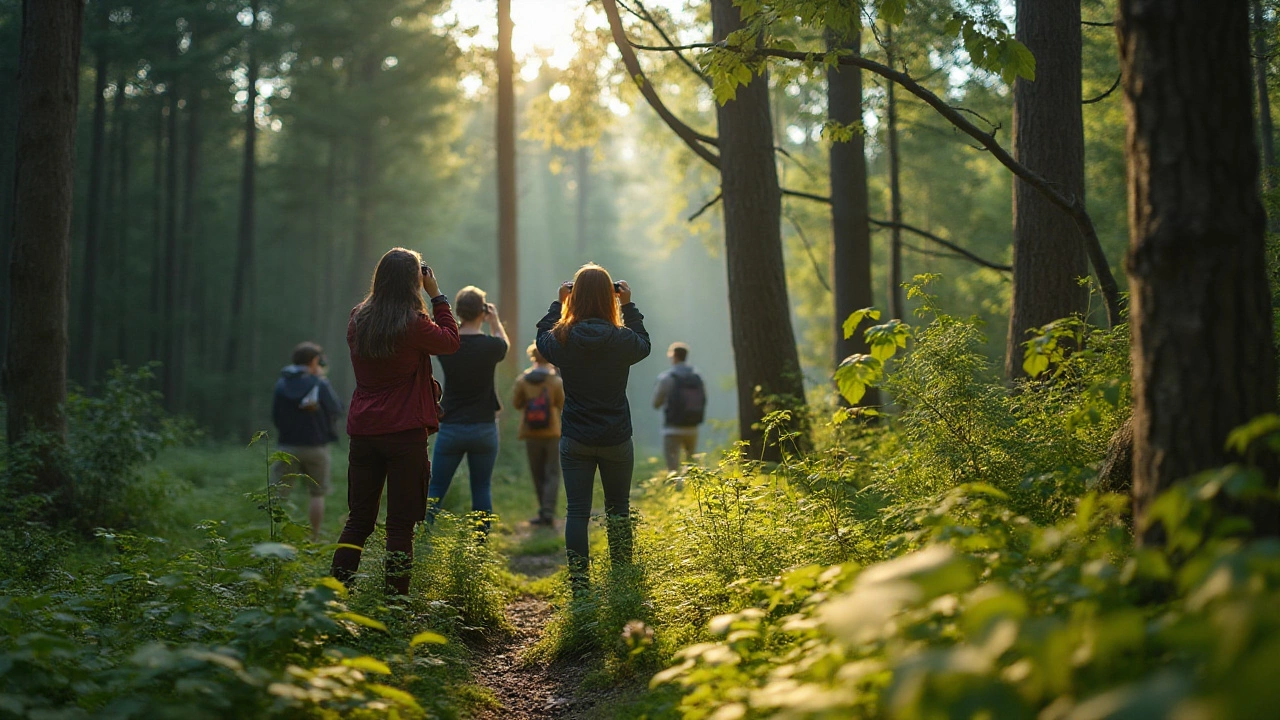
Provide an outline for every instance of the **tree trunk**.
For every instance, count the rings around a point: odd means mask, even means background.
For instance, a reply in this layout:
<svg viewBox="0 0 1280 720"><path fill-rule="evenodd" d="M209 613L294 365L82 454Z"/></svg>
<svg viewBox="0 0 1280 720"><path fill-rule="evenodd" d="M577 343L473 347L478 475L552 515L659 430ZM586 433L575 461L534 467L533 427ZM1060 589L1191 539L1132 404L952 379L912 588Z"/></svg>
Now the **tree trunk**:
<svg viewBox="0 0 1280 720"><path fill-rule="evenodd" d="M1131 293L1134 457L1133 500L1139 529L1154 498L1177 480L1236 459L1225 448L1227 433L1260 415L1276 411L1276 368L1272 335L1272 314L1264 260L1264 216L1257 185L1258 157L1253 128L1248 6L1245 2L1204 3L1193 0L1121 0L1118 29L1128 129L1126 147L1131 242L1127 262ZM1257 533L1276 533L1278 515L1273 505L1255 504L1250 509ZM1160 528L1147 528L1144 541L1160 541ZM1188 62L1188 47L1198 48L1194 62Z"/></svg>
<svg viewBox="0 0 1280 720"><path fill-rule="evenodd" d="M903 219L900 185L900 159L895 82L887 82L886 87L889 178L891 227L889 307L890 318L901 319L905 314L905 294L903 284L901 226ZM894 64L894 52L891 27L887 26L884 33L888 63L892 68Z"/></svg>
<svg viewBox="0 0 1280 720"><path fill-rule="evenodd" d="M767 74L738 89L736 98L717 108L723 204L731 329L738 389L740 437L749 442L752 456L779 459L780 451L776 444L765 445L761 421L768 407L804 408L804 386L791 322L780 231L781 197L774 156ZM742 26L741 17L732 0L713 0L711 4L714 37L718 42Z"/></svg>
<svg viewBox="0 0 1280 720"><path fill-rule="evenodd" d="M852 137L846 142L832 143L829 153L833 241L831 267L833 295L834 362L836 366L849 355L869 353L864 335L865 327L859 327L851 338L844 339L843 326L845 319L858 310L873 305L871 248L867 172L863 131L861 126L863 101L861 69L836 65L827 69L828 116L831 121L856 126ZM844 47L860 53L861 32L846 41L829 36L828 47L833 50ZM859 404L869 406L879 405L879 390L870 388Z"/></svg>
<svg viewBox="0 0 1280 720"><path fill-rule="evenodd" d="M247 301L253 279L255 235L256 109L258 71L256 49L259 1L252 0L250 7L252 18L246 43L248 88L245 115L237 249L234 268L230 319L228 329L227 353L224 368L228 375L233 375L240 365L241 342L247 330L245 321Z"/></svg>
<svg viewBox="0 0 1280 720"><path fill-rule="evenodd" d="M84 4L79 0L26 0L23 4L17 95L18 116L15 154L13 242L9 272L11 312L3 383L7 400L7 437L11 446L40 437L32 448L36 480L43 491L66 496L69 481L58 459L67 431L65 414L67 370L68 288L69 241L74 182L74 159L80 47Z"/></svg>
<svg viewBox="0 0 1280 720"><path fill-rule="evenodd" d="M1081 97L1081 33L1079 0L1058 0L1054 2L1019 0L1017 7L1016 36L1036 57L1036 80L1017 79L1014 84L1013 153L1015 159L1056 184L1065 194L1084 199L1084 141ZM1089 273L1088 260L1080 234L1071 217L1028 183L1015 177L1013 192L1013 254L1012 299L1004 369L1009 378L1023 378L1024 343L1028 338L1028 332L1055 320L1088 312L1088 288L1078 282Z"/></svg>
<svg viewBox="0 0 1280 720"><path fill-rule="evenodd" d="M114 351L108 351L107 356L123 363L127 362L125 356L127 345L126 329L129 322L126 294L128 286L126 277L128 260L127 244L127 234L130 218L128 211L128 166L130 154L127 110L125 106L126 79L122 76L117 79L111 121L114 138L112 142L112 158L108 163L107 216L110 220L110 232L104 236L104 241L111 243L110 284L110 301L107 305L113 322L108 326L116 331Z"/></svg>
<svg viewBox="0 0 1280 720"><path fill-rule="evenodd" d="M584 146L577 149L575 153L575 175L577 182L577 201L575 229L576 233L576 245L579 258L585 260L588 256L589 241L588 234L589 205L590 197L590 164L592 149Z"/></svg>
<svg viewBox="0 0 1280 720"><path fill-rule="evenodd" d="M178 297L176 302L178 317L177 326L174 330L174 343L171 370L174 375L172 406L177 409L185 409L187 354L188 341L206 321L203 315L195 315L197 292L203 289L203 263L199 261L201 244L198 234L200 229L199 210L200 175L202 90L197 86L189 92L186 106L187 132L184 155L182 216L178 235ZM201 273L201 279L195 282L191 280L193 273Z"/></svg>
<svg viewBox="0 0 1280 720"><path fill-rule="evenodd" d="M499 274L499 294L504 324L513 343L518 347L521 333L519 306L517 230L516 129L514 81L514 60L512 46L513 23L511 17L511 0L498 0L498 41L497 58L498 80L497 111L497 157L499 221L498 242ZM520 353L508 352L506 362L509 367L514 368Z"/></svg>
<svg viewBox="0 0 1280 720"><path fill-rule="evenodd" d="M164 222L163 274L165 279L163 298L163 391L165 407L171 411L177 410L179 372L177 352L178 338L182 331L177 322L178 316L177 312L180 262L177 229L177 217L179 205L178 184L178 156L180 148L178 141L179 89L176 82L171 85L168 95L167 133L169 138L165 162L165 194L168 199Z"/></svg>
<svg viewBox="0 0 1280 720"><path fill-rule="evenodd" d="M154 143L152 198L152 245L149 302L149 346L148 361L160 360L161 355L161 304L163 289L162 261L164 200L163 187L165 111L165 98L156 96L157 108Z"/></svg>
<svg viewBox="0 0 1280 720"><path fill-rule="evenodd" d="M1260 0L1252 0L1254 47L1254 72L1259 122L1258 126L1263 160L1262 177L1264 189L1270 189L1274 184L1273 172L1276 164L1273 123L1271 113L1269 94L1268 71L1269 55L1268 36L1271 26L1267 23Z"/></svg>
<svg viewBox="0 0 1280 720"><path fill-rule="evenodd" d="M83 264L80 288L80 302L76 349L76 373L80 382L87 386L92 384L95 374L97 329L96 310L99 303L97 284L100 269L99 246L103 223L101 218L104 171L104 150L106 135L106 105L105 94L108 65L108 55L105 49L106 41L102 38L95 49L95 72L91 135ZM106 10L101 10L102 24L106 26Z"/></svg>

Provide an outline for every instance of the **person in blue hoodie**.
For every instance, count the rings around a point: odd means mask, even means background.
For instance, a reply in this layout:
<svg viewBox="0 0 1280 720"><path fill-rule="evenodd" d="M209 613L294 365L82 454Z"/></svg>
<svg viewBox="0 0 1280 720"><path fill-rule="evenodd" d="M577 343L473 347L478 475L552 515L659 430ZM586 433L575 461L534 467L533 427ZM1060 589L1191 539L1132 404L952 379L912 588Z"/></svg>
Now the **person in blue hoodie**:
<svg viewBox="0 0 1280 720"><path fill-rule="evenodd" d="M284 367L275 385L272 414L277 431L278 449L293 456L296 462L276 462L271 469L273 484L278 484L285 493L293 486L291 475L305 475L311 478L307 484L310 492L309 514L313 542L317 542L325 508L325 496L329 493L331 461L329 445L338 440L333 423L343 412L342 404L325 375L325 360L322 348L313 342L303 342L294 349L291 364Z"/></svg>
<svg viewBox="0 0 1280 720"><path fill-rule="evenodd" d="M589 263L578 270L573 281L561 285L558 298L537 326L536 348L546 360L558 368L563 381L565 398L561 424L560 456L566 496L566 543L571 581L576 592L587 588L589 563L588 528L597 468L604 492L610 556L614 565L632 561L632 534L629 519L629 500L634 462L631 415L626 393L630 367L650 355L650 338L643 324L643 316L631 300L632 291L626 281L614 282L605 268Z"/></svg>

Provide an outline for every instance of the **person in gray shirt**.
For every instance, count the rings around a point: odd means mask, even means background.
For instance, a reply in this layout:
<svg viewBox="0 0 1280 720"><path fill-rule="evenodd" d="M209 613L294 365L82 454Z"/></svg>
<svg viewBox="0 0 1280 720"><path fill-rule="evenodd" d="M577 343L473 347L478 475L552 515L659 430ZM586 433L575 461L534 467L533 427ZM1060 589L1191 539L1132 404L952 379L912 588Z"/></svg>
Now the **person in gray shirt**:
<svg viewBox="0 0 1280 720"><path fill-rule="evenodd" d="M706 394L703 380L694 367L687 363L689 348L685 343L675 342L669 348L667 354L673 366L659 375L653 398L653 408L663 410L663 425L662 432L664 457L669 471L679 471L681 462L681 450L689 460L696 453L698 437L698 426L703 422L706 404Z"/></svg>

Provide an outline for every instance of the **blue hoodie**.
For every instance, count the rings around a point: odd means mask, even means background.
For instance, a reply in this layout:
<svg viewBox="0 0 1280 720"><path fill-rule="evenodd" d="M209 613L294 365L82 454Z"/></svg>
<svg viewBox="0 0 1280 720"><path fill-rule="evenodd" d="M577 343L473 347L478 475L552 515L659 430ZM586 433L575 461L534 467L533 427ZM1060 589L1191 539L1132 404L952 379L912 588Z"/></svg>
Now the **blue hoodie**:
<svg viewBox="0 0 1280 720"><path fill-rule="evenodd" d="M561 304L557 301L551 305L547 315L537 324L537 348L547 361L557 366L564 383L565 401L562 417L562 435L589 446L606 447L620 444L632 438L632 422L626 393L630 367L648 356L651 348L649 336L643 324L643 316L633 303L622 305L621 312L624 327L617 327L605 320L590 318L574 324L563 344L549 331L561 317Z"/></svg>
<svg viewBox="0 0 1280 720"><path fill-rule="evenodd" d="M304 365L288 365L283 368L275 386L272 414L278 433L278 444L296 446L321 446L338 440L333 421L343 412L342 404L327 379L310 374ZM316 394L309 398L313 390Z"/></svg>

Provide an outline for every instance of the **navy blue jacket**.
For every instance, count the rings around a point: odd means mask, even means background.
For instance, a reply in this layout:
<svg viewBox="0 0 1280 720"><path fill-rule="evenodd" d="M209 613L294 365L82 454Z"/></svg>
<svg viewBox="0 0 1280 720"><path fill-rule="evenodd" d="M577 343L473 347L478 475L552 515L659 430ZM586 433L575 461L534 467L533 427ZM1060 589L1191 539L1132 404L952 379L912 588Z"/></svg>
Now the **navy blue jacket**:
<svg viewBox="0 0 1280 720"><path fill-rule="evenodd" d="M272 414L278 433L278 444L297 446L319 446L338 441L333 422L343 411L342 404L327 379L310 374L304 366L290 365L283 368L275 386ZM314 388L318 388L316 404L303 407L303 402Z"/></svg>
<svg viewBox="0 0 1280 720"><path fill-rule="evenodd" d="M562 435L589 446L603 447L621 444L632 437L631 415L626 393L630 367L648 356L651 348L649 336L643 325L643 316L633 303L623 304L621 311L624 327L619 328L602 319L586 319L575 324L562 344L550 331L561 316L561 305L558 301L551 304L548 314L537 324L537 348L547 361L558 367L564 384L565 402L562 417Z"/></svg>

